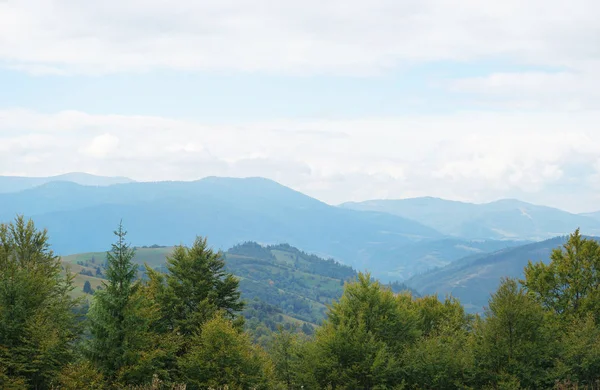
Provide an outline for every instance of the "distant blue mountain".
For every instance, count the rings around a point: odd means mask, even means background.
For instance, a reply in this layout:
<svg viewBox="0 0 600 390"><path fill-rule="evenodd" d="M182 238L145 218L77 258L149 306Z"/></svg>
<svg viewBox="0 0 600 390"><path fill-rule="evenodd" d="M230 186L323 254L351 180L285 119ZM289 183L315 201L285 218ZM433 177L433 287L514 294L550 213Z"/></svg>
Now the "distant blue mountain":
<svg viewBox="0 0 600 390"><path fill-rule="evenodd" d="M537 241L573 232L576 228L580 228L584 234L593 235L600 235L600 221L589 216L572 214L558 209L535 205L511 199L502 200L485 204L475 204L444 200L438 198L425 197L412 199L394 200L376 200L354 203L346 203L340 206L348 209L383 212L411 219L451 236L472 239L519 239Z"/></svg>
<svg viewBox="0 0 600 390"><path fill-rule="evenodd" d="M81 185L96 186L106 186L116 184L129 183L134 181L124 177L110 177L98 176L85 173L68 173L66 174L49 177L31 177L9 176L0 176L0 193L6 193L22 191L52 182L73 182Z"/></svg>
<svg viewBox="0 0 600 390"><path fill-rule="evenodd" d="M449 295L459 298L461 302L470 312L482 312L487 305L491 294L496 290L500 283L502 277L523 278L525 266L531 261L535 263L541 261L545 263L549 262L552 250L561 246L566 242L567 237L562 236L543 241L505 249L490 253L474 255L457 260L446 266L416 276L406 281L407 285L416 290L421 294L438 294L442 297Z"/></svg>
<svg viewBox="0 0 600 390"><path fill-rule="evenodd" d="M585 213L579 214L582 216L592 218L600 221L600 211L598 211L596 212Z"/></svg>
<svg viewBox="0 0 600 390"><path fill-rule="evenodd" d="M7 221L19 213L33 218L39 226L48 228L53 249L61 254L107 250L113 239L112 232L121 219L130 233L128 237L136 245L191 243L196 235L207 236L211 244L218 248L226 248L245 241L253 241L269 244L288 243L324 257L331 257L360 269L368 269L376 273L380 272L379 259L381 253L394 257L389 251L413 243L440 239L444 236L434 229L408 219L384 213L358 211L331 206L267 179L257 178L240 179L212 177L192 182L127 183L102 187L83 186L67 182L52 182L17 193L0 194L0 220Z"/></svg>

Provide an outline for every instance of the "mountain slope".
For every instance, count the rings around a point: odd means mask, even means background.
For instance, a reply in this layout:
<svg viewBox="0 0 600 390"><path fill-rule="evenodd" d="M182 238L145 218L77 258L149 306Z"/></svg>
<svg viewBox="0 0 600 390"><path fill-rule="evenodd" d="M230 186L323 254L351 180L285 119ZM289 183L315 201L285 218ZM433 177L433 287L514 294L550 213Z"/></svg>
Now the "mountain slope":
<svg viewBox="0 0 600 390"><path fill-rule="evenodd" d="M257 178L244 179L208 178L193 182L130 183L103 187L80 186L72 183L55 182L18 193L0 194L0 219L6 221L19 212L33 218L39 226L48 228L55 250L61 254L103 250L110 245L114 228L122 218L130 233L129 237L135 245L191 243L196 235L206 236L215 247L226 248L245 241L254 241L271 244L286 242L326 257L332 257L361 269L367 268L378 273L377 253L383 249L424 240L440 239L442 235L433 229L404 218L384 213L365 212L333 207L269 180Z"/></svg>
<svg viewBox="0 0 600 390"><path fill-rule="evenodd" d="M338 263L332 260L327 260L311 255L285 244L265 247L253 242L248 242L233 247L224 253L227 270L240 278L240 289L244 300L251 302L257 298L262 303L276 307L280 312L297 319L316 324L324 318L327 304L340 297L343 289L343 282L356 278L356 273L352 268ZM71 264L72 271L79 274L78 278L91 280L94 288L98 285L96 281L103 277L106 253L101 252L91 252L62 257L63 264ZM172 251L174 247L138 247L133 261L141 266L147 264L153 268L165 271L166 258ZM78 287L84 286L82 281Z"/></svg>
<svg viewBox="0 0 600 390"><path fill-rule="evenodd" d="M417 274L423 273L433 269L445 266L455 261L468 256L479 255L522 245L527 242L507 240L469 240L453 238L447 238L439 240L411 243L398 248L391 247L377 253L379 268L385 270L378 278L385 280L405 280Z"/></svg>
<svg viewBox="0 0 600 390"><path fill-rule="evenodd" d="M579 214L582 216L592 218L596 220L600 221L600 211L595 212Z"/></svg>
<svg viewBox="0 0 600 390"><path fill-rule="evenodd" d="M442 296L450 294L460 299L467 309L480 313L487 304L490 294L496 290L502 277L514 277L519 278L523 277L523 270L529 261L536 262L541 261L548 262L552 250L561 246L566 242L566 237L557 237L552 239L498 251L493 253L470 256L456 261L446 266L414 277L406 281L407 285L416 290L421 294L438 294Z"/></svg>
<svg viewBox="0 0 600 390"><path fill-rule="evenodd" d="M418 221L443 233L454 236L475 239L522 239L536 241L570 233L579 227L584 234L595 235L600 234L600 221L586 216L573 214L554 208L534 205L516 200L509 199L483 204L473 204L425 197L400 200L374 200L356 203L344 203L342 207L357 210L384 212Z"/></svg>
<svg viewBox="0 0 600 390"><path fill-rule="evenodd" d="M52 182L70 182L82 185L93 186L107 186L116 184L129 183L134 181L124 177L108 177L93 175L85 173L74 172L56 176L48 177L31 177L9 176L0 176L0 193L4 193L17 192L32 188Z"/></svg>

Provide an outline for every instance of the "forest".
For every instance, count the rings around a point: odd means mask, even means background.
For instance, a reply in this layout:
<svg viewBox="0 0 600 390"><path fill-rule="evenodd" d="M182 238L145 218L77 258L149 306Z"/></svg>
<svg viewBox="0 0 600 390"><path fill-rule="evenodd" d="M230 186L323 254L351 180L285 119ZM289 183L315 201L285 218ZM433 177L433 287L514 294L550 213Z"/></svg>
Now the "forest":
<svg viewBox="0 0 600 390"><path fill-rule="evenodd" d="M212 249L206 238L198 237L191 246L177 246L160 270L145 265L142 279L134 261L135 249L128 244L126 230L119 224L112 247L107 253L104 284L93 293L89 307L73 293L75 277L52 251L48 232L37 228L32 221L19 216L11 223L0 225L0 388L8 389L380 389L598 389L600 379L600 244L575 231L561 247L554 248L549 263L528 263L521 279L505 278L490 298L484 314L469 315L455 297L440 299L435 295L417 297L408 291L398 292L372 278L367 272L344 282L342 296L327 307L324 320L312 332L282 326L259 343L254 340L242 314L249 303L240 298L240 280L227 271L225 255Z"/></svg>

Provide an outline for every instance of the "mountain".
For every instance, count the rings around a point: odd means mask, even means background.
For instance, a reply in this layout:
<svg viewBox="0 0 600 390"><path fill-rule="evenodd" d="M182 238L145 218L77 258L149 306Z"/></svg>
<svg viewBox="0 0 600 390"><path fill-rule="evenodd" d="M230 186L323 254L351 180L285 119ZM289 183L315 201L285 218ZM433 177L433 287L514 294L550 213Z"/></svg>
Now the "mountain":
<svg viewBox="0 0 600 390"><path fill-rule="evenodd" d="M539 206L511 199L506 199L484 204L473 204L428 197L397 200L376 200L354 203L346 203L340 206L348 209L383 212L411 219L451 236L475 239L521 239L535 241L543 240L560 235L572 233L578 226L584 234L595 235L600 234L600 221L588 216L572 214L558 209L543 206Z"/></svg>
<svg viewBox="0 0 600 390"><path fill-rule="evenodd" d="M265 313L257 313L265 310L273 313L303 322L318 324L325 318L326 306L342 295L344 282L355 279L357 275L356 271L331 259L326 260L304 252L287 244L281 244L273 246L262 246L254 242L248 242L234 246L224 253L227 270L240 279L240 289L243 299L250 304L246 318L250 320ZM77 294L81 297L84 281L88 279L95 290L102 282L106 255L103 251L66 256L62 258L63 263L71 265L72 271L78 274L76 278ZM134 262L140 265L148 264L152 268L165 271L166 258L172 251L174 247L154 247L137 247ZM402 285L396 285L396 290L408 288Z"/></svg>
<svg viewBox="0 0 600 390"><path fill-rule="evenodd" d="M582 216L592 218L596 220L600 221L600 211L596 211L598 212L585 213L579 214Z"/></svg>
<svg viewBox="0 0 600 390"><path fill-rule="evenodd" d="M422 294L438 294L442 297L449 294L460 299L467 309L474 312L481 312L488 302L490 294L496 290L502 277L511 277L522 278L524 268L529 261L536 262L540 261L548 262L552 250L561 246L566 242L567 237L558 237L543 241L506 249L491 253L470 256L456 261L446 266L414 277L406 281L407 285Z"/></svg>
<svg viewBox="0 0 600 390"><path fill-rule="evenodd" d="M30 177L8 176L0 176L0 193L4 193L17 192L43 185L47 183L64 181L89 186L107 186L115 184L129 183L134 181L124 177L107 177L75 172L51 177Z"/></svg>
<svg viewBox="0 0 600 390"><path fill-rule="evenodd" d="M135 245L191 243L196 235L206 236L211 244L218 248L227 248L241 242L252 241L269 244L288 243L324 257L332 257L361 270L367 268L375 273L380 271L377 264L379 252L418 241L439 239L444 236L435 230L408 219L384 213L358 211L331 206L269 180L260 178L237 179L212 177L192 182L127 183L103 187L93 187L64 182L54 182L17 193L0 194L0 220L5 221L20 213L33 218L38 226L48 228L55 252L62 254L106 250L112 241L112 231L121 219L130 232L129 237Z"/></svg>
<svg viewBox="0 0 600 390"><path fill-rule="evenodd" d="M378 264L380 269L386 270L377 275L381 279L386 281L399 280L405 280L415 275L445 266L455 261L469 256L488 253L512 247L523 245L525 241L501 240L470 240L454 238L445 238L440 240L411 243L397 248L391 247L378 253Z"/></svg>

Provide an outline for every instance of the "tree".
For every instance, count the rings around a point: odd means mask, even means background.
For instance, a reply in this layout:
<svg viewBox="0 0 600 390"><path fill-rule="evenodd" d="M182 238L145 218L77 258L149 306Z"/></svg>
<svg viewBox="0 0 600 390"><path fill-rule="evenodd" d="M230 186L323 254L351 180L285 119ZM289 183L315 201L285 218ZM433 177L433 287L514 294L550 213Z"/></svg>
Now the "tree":
<svg viewBox="0 0 600 390"><path fill-rule="evenodd" d="M470 333L473 320L472 316L466 314L463 307L457 299L448 297L442 303L435 294L412 300L419 319L418 324L421 331L421 338L405 350L403 359L407 380L407 387L419 389L427 388L434 389L456 389L461 384L470 383L474 363Z"/></svg>
<svg viewBox="0 0 600 390"><path fill-rule="evenodd" d="M251 344L249 336L235 327L230 319L225 318L221 312L204 324L200 333L193 338L189 352L180 361L180 367L190 389L211 388L250 389L270 389L271 377L272 370L266 355L259 349Z"/></svg>
<svg viewBox="0 0 600 390"><path fill-rule="evenodd" d="M489 307L485 314L485 320L478 322L475 327L475 356L477 367L476 377L480 386L505 382L518 383L525 388L547 388L552 387L551 372L556 354L557 343L554 330L541 305L531 298L521 286L513 279L504 279L498 289L492 296L489 302Z"/></svg>
<svg viewBox="0 0 600 390"><path fill-rule="evenodd" d="M171 255L167 259L167 274L163 274L146 266L146 270L149 278L149 295L153 297L160 306L161 314L161 319L158 324L162 332L176 331L185 337L192 336L211 318L219 311L223 311L225 316L232 319L243 309L244 305L240 300L239 283L235 277L224 270L225 263L221 252L215 252L207 246L207 239L198 237L191 248L180 246L176 247Z"/></svg>
<svg viewBox="0 0 600 390"><path fill-rule="evenodd" d="M147 367L150 363L142 357L149 354L145 352L151 348L152 336L149 332L153 309L140 291L140 285L136 278L137 266L132 262L135 252L125 241L126 233L121 223L114 233L117 238L111 249L107 254L107 267L106 272L107 282L103 282L104 288L96 292L89 312L89 316L91 338L86 349L87 356L109 383L118 382L136 384L151 378L153 367Z"/></svg>
<svg viewBox="0 0 600 390"><path fill-rule="evenodd" d="M49 248L47 232L37 230L31 220L27 221L20 215L12 224L0 224L0 387L4 388L19 387L19 383L27 383L29 387L39 389L48 389L60 371L73 357L72 344L78 335L77 320L74 310L77 302L70 297L69 293L73 288L73 275L67 271L63 277L60 259Z"/></svg>
<svg viewBox="0 0 600 390"><path fill-rule="evenodd" d="M529 263L525 269L525 279L521 282L536 298L543 306L559 315L567 324L575 317L584 318L588 312L594 313L596 322L600 321L600 244L594 240L583 238L578 228L569 238L563 247L552 251L550 264L538 263Z"/></svg>
<svg viewBox="0 0 600 390"><path fill-rule="evenodd" d="M400 355L406 346L415 341L419 334L417 327L417 317L406 302L410 302L410 298L396 296L388 289L384 288L377 282L372 281L370 275L360 273L356 282L347 284L339 302L333 304L323 325L316 333L314 352L308 359L314 360L313 368L315 377L321 387L334 387L370 389L376 387L392 387L400 383L402 378Z"/></svg>
<svg viewBox="0 0 600 390"><path fill-rule="evenodd" d="M89 281L90 280L86 280L83 287L83 292L87 294L93 294L94 292Z"/></svg>
<svg viewBox="0 0 600 390"><path fill-rule="evenodd" d="M559 379L567 379L584 388L588 386L592 388L597 385L600 378L600 329L595 322L593 315L589 314L586 318L574 320L567 329L566 333L561 337L560 364L557 372Z"/></svg>
<svg viewBox="0 0 600 390"><path fill-rule="evenodd" d="M300 366L300 353L302 342L298 334L280 327L273 337L269 350L270 355L274 365L275 375L278 380L285 385L285 388L289 390L298 388L302 388L299 380Z"/></svg>

